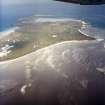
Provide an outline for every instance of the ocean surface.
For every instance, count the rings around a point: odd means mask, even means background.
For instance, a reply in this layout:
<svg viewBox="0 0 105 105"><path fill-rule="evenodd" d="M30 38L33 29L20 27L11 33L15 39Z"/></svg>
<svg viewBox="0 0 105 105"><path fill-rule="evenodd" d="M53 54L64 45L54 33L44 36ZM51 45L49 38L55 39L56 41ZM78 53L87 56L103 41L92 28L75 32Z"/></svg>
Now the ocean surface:
<svg viewBox="0 0 105 105"><path fill-rule="evenodd" d="M3 5L1 6L0 23L0 31L6 31L8 30L13 31L10 29L16 27L16 24L20 22L20 20L24 19L25 17L29 17L35 15L37 16L42 15L58 17L63 18L69 18L82 20L88 23L88 27L87 28L83 30L86 34L88 34L97 38L104 39L105 39L105 5L95 5L89 6L91 5L86 6L74 4L60 2L52 1L46 1L48 2L43 2L31 4L23 5L24 4L18 5Z"/></svg>

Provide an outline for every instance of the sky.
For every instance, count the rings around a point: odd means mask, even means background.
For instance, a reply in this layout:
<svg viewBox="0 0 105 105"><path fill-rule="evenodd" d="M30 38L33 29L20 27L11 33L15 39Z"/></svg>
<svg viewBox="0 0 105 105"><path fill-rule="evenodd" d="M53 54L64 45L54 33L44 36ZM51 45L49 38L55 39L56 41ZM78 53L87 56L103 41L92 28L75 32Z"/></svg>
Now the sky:
<svg viewBox="0 0 105 105"><path fill-rule="evenodd" d="M15 4L28 4L37 3L51 1L49 0L0 0L2 5L6 5Z"/></svg>

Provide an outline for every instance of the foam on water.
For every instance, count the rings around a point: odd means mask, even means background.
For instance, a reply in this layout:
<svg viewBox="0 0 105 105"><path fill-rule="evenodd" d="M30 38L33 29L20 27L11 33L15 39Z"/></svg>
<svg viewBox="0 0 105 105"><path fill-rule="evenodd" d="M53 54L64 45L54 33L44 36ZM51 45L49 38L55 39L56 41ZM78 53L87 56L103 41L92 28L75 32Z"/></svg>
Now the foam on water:
<svg viewBox="0 0 105 105"><path fill-rule="evenodd" d="M14 27L12 28L11 28L2 32L0 32L0 38L1 38L5 36L9 35L14 32L16 31L14 30L16 30L20 27Z"/></svg>
<svg viewBox="0 0 105 105"><path fill-rule="evenodd" d="M95 27L90 24L85 24L87 25L83 25L83 27L79 30L82 34L93 37L100 40L100 39L103 40L105 39L105 30L97 27Z"/></svg>
<svg viewBox="0 0 105 105"><path fill-rule="evenodd" d="M0 49L0 58L7 56L10 52L11 54L11 50L9 50L15 46L11 45L11 46L7 44L8 45L6 45Z"/></svg>
<svg viewBox="0 0 105 105"><path fill-rule="evenodd" d="M36 24L37 23L38 23L42 22L40 23L48 22L62 22L73 21L76 22L74 21L78 22L81 22L81 20L79 20L68 18L37 18L39 19L35 19Z"/></svg>
<svg viewBox="0 0 105 105"><path fill-rule="evenodd" d="M32 19L30 21L30 17L28 17L21 20L23 21L19 21L23 24L26 23L31 23L36 22L34 23L39 23L52 22L50 23L57 22L65 22L69 21L74 22L81 22L82 24L82 25L81 29L78 30L80 33L85 35L86 36L95 37L93 38L99 39L98 42L101 38L101 40L105 39L105 33L104 29L99 28L95 27L90 24L86 23L85 21L73 18L56 18L51 15L45 15L37 14L39 15L34 15ZM2 32L0 32L0 38L4 36L6 36L14 32L16 32L14 31L20 27L15 26L17 27L14 27Z"/></svg>
<svg viewBox="0 0 105 105"><path fill-rule="evenodd" d="M88 36L93 37L97 39L97 41L101 41L105 39L105 30L97 27L92 26L92 25L87 23L84 21L76 19L68 18L38 18L34 20L36 21L34 22L39 23L52 22L65 22L69 21L74 22L81 22L82 24L82 25L81 29L78 30L80 33L86 36Z"/></svg>

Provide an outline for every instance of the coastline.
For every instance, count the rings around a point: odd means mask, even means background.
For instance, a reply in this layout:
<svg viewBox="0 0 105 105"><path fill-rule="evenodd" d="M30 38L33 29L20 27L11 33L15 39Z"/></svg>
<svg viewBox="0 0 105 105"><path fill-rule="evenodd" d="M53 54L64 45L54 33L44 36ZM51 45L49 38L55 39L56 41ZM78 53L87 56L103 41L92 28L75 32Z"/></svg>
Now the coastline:
<svg viewBox="0 0 105 105"><path fill-rule="evenodd" d="M35 16L31 16L31 17L35 17L35 21L33 22L38 23L43 23L52 22L50 23L57 22L68 22L66 21L71 22L81 22L82 24L81 29L80 27L79 32L82 28L86 28L87 24L85 21L73 18L53 18L53 16L51 15L46 16L48 15L33 15ZM2 37L10 35L12 33L13 33L20 28L22 27L20 27L17 25L18 26L8 28L8 29L1 31L0 32L0 38L2 38ZM20 24L24 24L26 21L27 24L27 19L28 21L30 17L26 17L24 18L18 20L20 20ZM84 33L82 33L82 30L80 33L85 35L86 34ZM88 35L86 35L86 36L90 36ZM44 16L46 17L43 17ZM25 19L25 22L24 21Z"/></svg>
<svg viewBox="0 0 105 105"><path fill-rule="evenodd" d="M88 24L84 21L75 19L67 18L37 18L37 19L33 17L33 20L27 19L29 20L25 23L21 23L20 28L19 26L17 27L12 28L8 31L3 31L5 32L1 35L4 35L4 38L3 36L1 37L2 41L2 43L0 40L1 46L2 44L1 49L4 47L5 49L0 52L2 56L1 57L0 61L6 60L13 59L26 55L29 53L33 52L48 46L59 43L67 41L73 41L78 40L76 41L91 40L96 40L96 39L92 37L87 35L87 34L81 32L80 29L86 25ZM40 34L36 36L34 34L38 31L36 29L40 30L38 32ZM26 36L29 40L29 45L28 42L25 38ZM27 31L27 27L29 27L29 28ZM57 31L58 35L54 33L56 33ZM39 37L37 40L37 36ZM38 41L40 42L37 43L37 41ZM52 26L54 28L51 28ZM36 40L36 43L35 41L33 40ZM38 24L38 29L37 27ZM10 47L13 46L12 48ZM28 34L29 32L29 36ZM64 37L63 35L64 33ZM22 51L22 55L21 53ZM51 29L51 32L50 30ZM52 30L53 29L55 30ZM47 34L49 35L46 35ZM60 34L62 35L59 35ZM6 47L7 46L9 47ZM9 52L11 53L8 53ZM18 55L19 54L21 55Z"/></svg>
<svg viewBox="0 0 105 105"><path fill-rule="evenodd" d="M16 26L17 27L12 27L8 29L4 30L0 32L0 38L2 38L2 37L10 35L10 34L16 32L14 31L20 28Z"/></svg>

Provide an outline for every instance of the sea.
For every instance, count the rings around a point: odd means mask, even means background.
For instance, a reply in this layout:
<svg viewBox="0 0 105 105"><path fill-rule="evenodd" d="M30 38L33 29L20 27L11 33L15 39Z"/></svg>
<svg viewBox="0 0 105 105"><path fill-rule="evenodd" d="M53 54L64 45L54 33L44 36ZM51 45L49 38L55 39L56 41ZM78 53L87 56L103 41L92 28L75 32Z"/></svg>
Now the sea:
<svg viewBox="0 0 105 105"><path fill-rule="evenodd" d="M49 1L42 2L38 3L22 4L18 4L4 5L0 5L1 10L0 19L0 34L1 32L3 36L4 35L14 31L16 28L17 26L15 25L21 21L19 20L25 19L23 18L29 17L34 15L39 16L52 16L58 18L68 18L72 19L85 21L87 23L87 27L81 31L93 37L101 39L105 39L105 5L82 5L67 3L56 1L49 0Z"/></svg>

